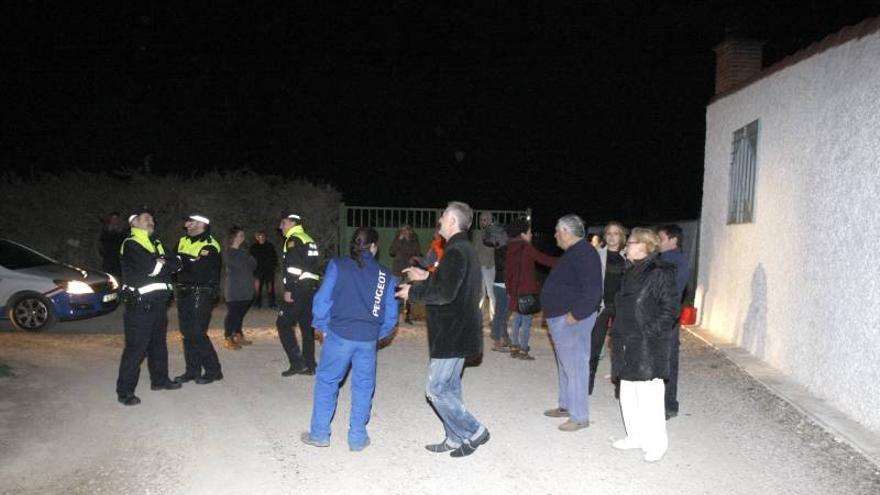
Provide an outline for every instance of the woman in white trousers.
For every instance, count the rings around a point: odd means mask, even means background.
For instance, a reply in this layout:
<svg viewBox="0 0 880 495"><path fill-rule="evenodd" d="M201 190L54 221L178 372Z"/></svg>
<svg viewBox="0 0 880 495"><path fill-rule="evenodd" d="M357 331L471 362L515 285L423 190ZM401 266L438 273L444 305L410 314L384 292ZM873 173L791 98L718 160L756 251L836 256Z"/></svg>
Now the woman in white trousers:
<svg viewBox="0 0 880 495"><path fill-rule="evenodd" d="M667 451L668 443L665 420L664 381L669 376L669 357L674 334L677 330L679 306L675 284L675 267L659 258L659 238L653 230L645 228L634 228L627 242L627 266L620 289L615 298L616 314L611 332L612 346L612 377L620 382L620 404L626 435L613 443L613 447L623 450L640 448L644 453L644 460L650 462L659 461Z"/></svg>

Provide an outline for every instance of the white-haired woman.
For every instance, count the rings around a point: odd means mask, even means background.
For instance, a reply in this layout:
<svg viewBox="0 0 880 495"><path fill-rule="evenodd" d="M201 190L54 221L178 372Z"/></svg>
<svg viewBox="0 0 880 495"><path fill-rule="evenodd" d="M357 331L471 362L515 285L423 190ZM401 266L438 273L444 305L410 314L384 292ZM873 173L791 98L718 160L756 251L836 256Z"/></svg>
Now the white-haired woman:
<svg viewBox="0 0 880 495"><path fill-rule="evenodd" d="M669 360L673 335L676 328L679 305L677 298L674 266L659 258L660 239L652 229L634 228L627 242L628 266L615 299L616 313L611 332L612 346L612 376L620 381L620 405L627 436L612 443L616 449L641 449L644 453L644 461L653 462L662 458L668 447L665 416L664 393L664 380L669 376Z"/></svg>

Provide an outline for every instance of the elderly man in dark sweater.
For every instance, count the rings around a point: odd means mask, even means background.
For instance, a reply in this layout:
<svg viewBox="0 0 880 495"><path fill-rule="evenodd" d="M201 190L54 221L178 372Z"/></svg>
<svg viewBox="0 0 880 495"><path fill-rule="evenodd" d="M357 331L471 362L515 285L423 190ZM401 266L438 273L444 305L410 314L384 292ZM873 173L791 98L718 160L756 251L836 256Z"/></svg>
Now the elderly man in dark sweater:
<svg viewBox="0 0 880 495"><path fill-rule="evenodd" d="M548 276L542 291L542 306L550 330L557 360L559 379L559 400L557 408L545 411L545 415L551 417L569 417L567 421L559 426L561 431L573 432L589 426L588 387L588 362L590 354L591 334L602 294L601 262L597 252L585 239L584 222L576 215L570 214L559 219L555 229L555 236L558 246L565 251Z"/></svg>
<svg viewBox="0 0 880 495"><path fill-rule="evenodd" d="M468 456L489 440L489 431L467 411L462 401L461 379L465 358L482 354L482 317L479 306L482 295L482 276L477 255L467 236L474 212L467 204L451 201L439 220L439 233L447 242L444 255L433 274L415 267L404 270L415 283L402 285L397 297L426 305L430 363L426 395L443 423L447 437L440 443L427 445L426 449L435 453L449 452L452 457Z"/></svg>

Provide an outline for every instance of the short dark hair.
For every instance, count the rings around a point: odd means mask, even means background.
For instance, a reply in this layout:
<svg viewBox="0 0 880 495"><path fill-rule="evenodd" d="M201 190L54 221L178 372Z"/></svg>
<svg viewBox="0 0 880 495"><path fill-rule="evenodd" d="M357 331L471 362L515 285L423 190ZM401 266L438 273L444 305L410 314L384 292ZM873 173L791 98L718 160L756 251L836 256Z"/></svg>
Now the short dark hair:
<svg viewBox="0 0 880 495"><path fill-rule="evenodd" d="M676 243L677 247L681 248L683 241L683 231L681 227L677 224L667 224L659 227L657 232L665 232L668 238L672 239L676 239Z"/></svg>
<svg viewBox="0 0 880 495"><path fill-rule="evenodd" d="M516 237L529 231L530 227L529 222L525 217L519 217L512 221L510 225L507 228L507 233L511 238Z"/></svg>
<svg viewBox="0 0 880 495"><path fill-rule="evenodd" d="M233 226L228 229L227 234L227 245L231 245L232 242L239 232L243 232L242 228L238 226Z"/></svg>

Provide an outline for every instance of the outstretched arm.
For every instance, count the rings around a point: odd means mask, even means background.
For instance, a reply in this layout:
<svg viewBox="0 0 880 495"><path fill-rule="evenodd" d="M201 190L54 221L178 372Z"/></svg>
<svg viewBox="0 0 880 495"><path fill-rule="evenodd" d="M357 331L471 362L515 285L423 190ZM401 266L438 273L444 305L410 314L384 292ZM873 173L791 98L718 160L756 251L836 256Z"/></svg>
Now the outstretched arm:
<svg viewBox="0 0 880 495"><path fill-rule="evenodd" d="M380 340L391 334L398 321L399 304L395 296L396 286L396 279L389 277L383 297L384 320L378 336Z"/></svg>

